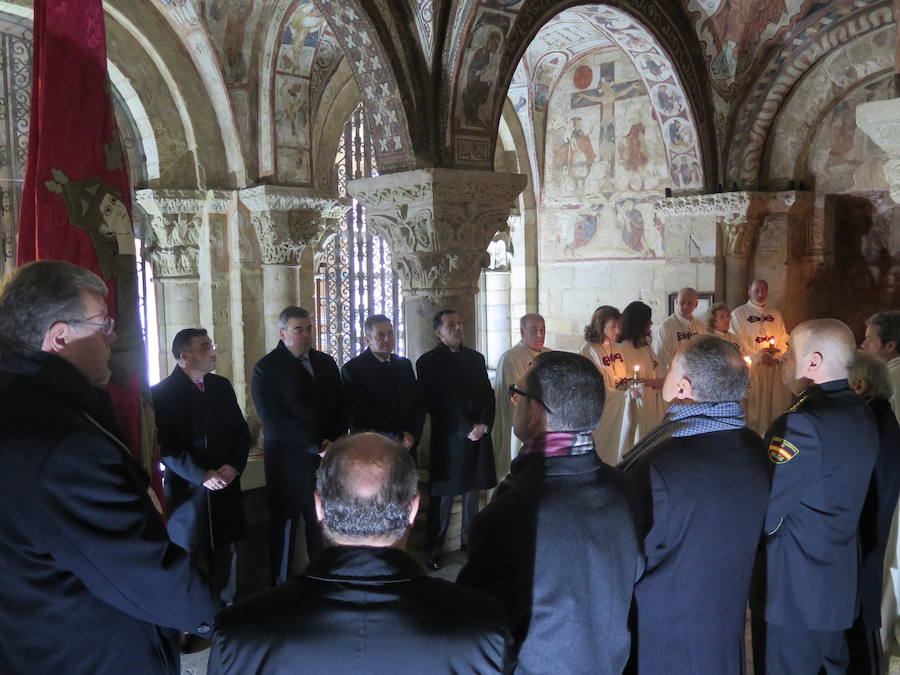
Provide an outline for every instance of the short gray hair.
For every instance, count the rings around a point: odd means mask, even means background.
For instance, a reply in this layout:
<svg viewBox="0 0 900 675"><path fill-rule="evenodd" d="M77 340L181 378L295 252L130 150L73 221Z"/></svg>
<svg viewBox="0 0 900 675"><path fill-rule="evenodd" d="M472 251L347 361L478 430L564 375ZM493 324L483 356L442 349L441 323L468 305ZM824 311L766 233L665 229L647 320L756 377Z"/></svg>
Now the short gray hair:
<svg viewBox="0 0 900 675"><path fill-rule="evenodd" d="M867 384L867 389L864 395L867 398L883 398L888 400L893 396L893 392L887 367L883 360L873 353L859 350L856 354L848 375L848 379L851 385L861 380Z"/></svg>
<svg viewBox="0 0 900 675"><path fill-rule="evenodd" d="M83 267L66 262L52 261L37 261L22 266L14 270L0 285L0 352L25 352L40 351L47 331L57 322L85 318L84 293L91 294L103 299L107 293L107 286L97 275Z"/></svg>
<svg viewBox="0 0 900 675"><path fill-rule="evenodd" d="M530 319L534 319L539 320L544 324L545 320L543 316L537 313L526 313L520 317L520 332L524 333L527 321Z"/></svg>
<svg viewBox="0 0 900 675"><path fill-rule="evenodd" d="M330 446L318 470L316 483L324 514L322 525L327 537L336 534L343 537L360 539L371 538L400 538L408 528L410 510L418 489L418 475L413 461L408 451L394 441L374 433L362 433L341 438ZM371 494L362 494L360 474L368 468L370 477L374 475L380 480Z"/></svg>
<svg viewBox="0 0 900 675"><path fill-rule="evenodd" d="M694 400L698 402L716 402L739 401L746 395L749 382L749 371L739 351L735 345L717 336L701 336L690 342L688 347L675 356L682 371L682 376L690 380Z"/></svg>
<svg viewBox="0 0 900 675"><path fill-rule="evenodd" d="M279 316L279 329L286 329L288 322L292 319L297 319L310 318L311 316L309 311L301 307L295 306L288 306L282 310Z"/></svg>
<svg viewBox="0 0 900 675"><path fill-rule="evenodd" d="M898 351L900 351L900 311L894 310L877 313L869 317L866 322L867 325L871 324L875 326L878 332L878 336L882 343L886 343L892 341L896 343Z"/></svg>

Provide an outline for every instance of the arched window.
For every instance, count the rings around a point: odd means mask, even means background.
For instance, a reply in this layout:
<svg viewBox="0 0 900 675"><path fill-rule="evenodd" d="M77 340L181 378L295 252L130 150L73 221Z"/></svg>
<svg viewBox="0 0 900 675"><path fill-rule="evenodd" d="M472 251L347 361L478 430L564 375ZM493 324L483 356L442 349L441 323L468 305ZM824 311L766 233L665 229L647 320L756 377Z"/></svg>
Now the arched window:
<svg viewBox="0 0 900 675"><path fill-rule="evenodd" d="M318 348L332 355L340 365L364 350L364 321L368 315L383 314L392 320L396 337L396 351L403 355L405 334L400 279L393 273L391 252L388 243L367 227L364 207L352 198L351 207L324 244L316 259L316 301ZM354 179L378 175L374 154L360 104L346 122L338 147L335 160L338 192L341 197L347 198L347 182Z"/></svg>

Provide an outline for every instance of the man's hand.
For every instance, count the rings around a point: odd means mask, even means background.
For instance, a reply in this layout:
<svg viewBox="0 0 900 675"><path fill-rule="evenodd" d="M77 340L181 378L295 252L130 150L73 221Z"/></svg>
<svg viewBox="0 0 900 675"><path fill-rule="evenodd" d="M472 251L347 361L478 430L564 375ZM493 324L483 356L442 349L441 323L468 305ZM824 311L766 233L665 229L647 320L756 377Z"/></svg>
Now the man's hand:
<svg viewBox="0 0 900 675"><path fill-rule="evenodd" d="M412 448L415 442L415 438L409 432L403 431L401 443L404 448L408 450Z"/></svg>
<svg viewBox="0 0 900 675"><path fill-rule="evenodd" d="M485 433L487 428L484 424L475 424L472 429L466 437L471 441L479 441Z"/></svg>
<svg viewBox="0 0 900 675"><path fill-rule="evenodd" d="M226 484L231 484L235 479L238 475L238 471L232 466L227 464L224 464L218 468L217 471L226 481Z"/></svg>
<svg viewBox="0 0 900 675"><path fill-rule="evenodd" d="M772 354L764 350L762 353L762 361L764 365L769 366L776 366L781 362L777 355Z"/></svg>
<svg viewBox="0 0 900 675"><path fill-rule="evenodd" d="M225 488L228 484L228 481L216 470L209 470L204 479L202 485L210 490L217 490Z"/></svg>

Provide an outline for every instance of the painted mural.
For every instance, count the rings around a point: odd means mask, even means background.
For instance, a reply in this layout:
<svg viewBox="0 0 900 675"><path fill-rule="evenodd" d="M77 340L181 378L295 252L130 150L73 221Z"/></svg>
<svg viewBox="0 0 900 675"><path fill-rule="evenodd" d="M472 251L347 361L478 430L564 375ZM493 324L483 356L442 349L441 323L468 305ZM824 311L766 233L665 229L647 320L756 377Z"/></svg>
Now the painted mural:
<svg viewBox="0 0 900 675"><path fill-rule="evenodd" d="M248 78L253 45L253 36L263 9L270 2L256 3L249 3L244 0L206 0L203 14L210 36L219 58L226 83L230 85L245 83Z"/></svg>

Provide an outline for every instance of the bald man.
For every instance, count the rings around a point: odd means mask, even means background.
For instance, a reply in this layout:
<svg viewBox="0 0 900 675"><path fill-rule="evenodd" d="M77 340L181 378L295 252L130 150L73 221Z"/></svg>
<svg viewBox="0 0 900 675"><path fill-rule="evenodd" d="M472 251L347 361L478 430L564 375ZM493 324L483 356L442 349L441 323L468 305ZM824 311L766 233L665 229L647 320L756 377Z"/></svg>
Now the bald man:
<svg viewBox="0 0 900 675"><path fill-rule="evenodd" d="M773 472L772 485L765 521L764 549L758 559L751 605L754 621L754 664L758 675L844 674L849 661L843 632L853 624L857 610L858 549L857 527L878 450L877 427L867 404L849 388L847 377L855 355L855 339L847 325L831 318L800 323L791 335L783 369L785 384L799 397L797 402L773 423L765 437Z"/></svg>
<svg viewBox="0 0 900 675"><path fill-rule="evenodd" d="M314 559L304 573L275 588L237 604L217 617L215 639L209 661L209 675L260 673L327 672L333 675L356 673L484 673L507 672L510 637L502 605L480 592L427 576L418 563L404 551L407 535L419 507L418 476L413 460L404 447L380 434L364 433L342 438L330 445L317 473L315 507L328 547Z"/></svg>
<svg viewBox="0 0 900 675"><path fill-rule="evenodd" d="M659 329L655 347L655 351L662 369L657 374L662 377L668 370L676 353L690 343L693 338L706 333L704 323L694 318L694 312L698 306L699 298L697 291L689 286L679 290L676 299L674 313L663 321Z"/></svg>
<svg viewBox="0 0 900 675"><path fill-rule="evenodd" d="M784 356L788 335L781 313L769 305L769 285L764 279L754 279L748 289L748 302L734 309L731 316L730 332L736 336L743 355L752 358L750 393L746 403L747 425L762 436L772 423L791 404L791 393L783 382L781 357ZM773 342L778 353L771 353L767 350Z"/></svg>

